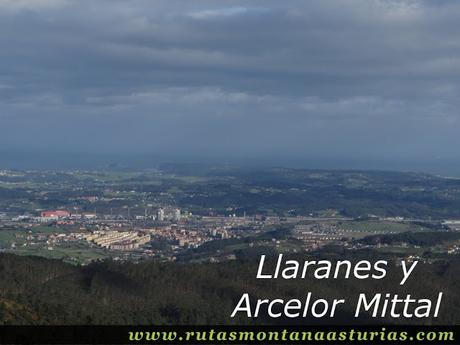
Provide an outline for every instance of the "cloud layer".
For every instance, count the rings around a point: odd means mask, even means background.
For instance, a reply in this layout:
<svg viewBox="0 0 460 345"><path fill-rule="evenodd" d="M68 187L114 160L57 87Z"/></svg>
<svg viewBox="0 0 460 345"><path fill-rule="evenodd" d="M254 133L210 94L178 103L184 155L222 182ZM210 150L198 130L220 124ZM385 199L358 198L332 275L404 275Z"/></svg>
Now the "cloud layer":
<svg viewBox="0 0 460 345"><path fill-rule="evenodd" d="M82 0L0 0L0 146L5 149L87 152L157 153L249 157L261 155L275 159L281 156L303 159L313 156L362 158L377 157L420 158L458 158L459 135L460 39L460 3L456 1L380 1L376 0L260 1L214 1Z"/></svg>

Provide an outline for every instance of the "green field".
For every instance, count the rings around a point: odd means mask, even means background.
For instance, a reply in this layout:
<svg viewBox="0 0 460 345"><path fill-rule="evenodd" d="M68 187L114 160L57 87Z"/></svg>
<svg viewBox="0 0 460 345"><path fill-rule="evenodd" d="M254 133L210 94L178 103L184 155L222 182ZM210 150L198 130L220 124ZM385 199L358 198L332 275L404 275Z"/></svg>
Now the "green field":
<svg viewBox="0 0 460 345"><path fill-rule="evenodd" d="M20 232L17 230L0 230L0 248L8 248L10 247L12 242L16 242L18 240L15 235ZM24 229L24 233L25 235L25 231Z"/></svg>
<svg viewBox="0 0 460 345"><path fill-rule="evenodd" d="M18 255L39 256L55 259L61 259L67 262L78 264L84 264L94 260L111 258L110 254L98 248L85 247L81 246L71 247L64 247L54 246L52 251L44 247L20 247L16 249L7 251Z"/></svg>
<svg viewBox="0 0 460 345"><path fill-rule="evenodd" d="M29 242L27 246L22 245L27 242L26 238L28 234L48 234L56 232L61 233L66 232L61 229L55 227L39 226L28 229L4 229L0 230L0 249L6 252L14 253L20 255L31 255L59 259L74 263L87 263L92 260L103 259L113 256L113 252L109 253L101 248L91 247L85 242L60 243L57 245L52 246L52 250L48 250L48 246L45 242L39 241L30 241L37 243L33 246ZM13 242L16 246L14 249L11 246Z"/></svg>
<svg viewBox="0 0 460 345"><path fill-rule="evenodd" d="M396 233L412 231L413 232L421 231L425 231L430 230L419 225L408 223L401 223L385 221L348 221L344 222L341 222L339 226L343 229L359 232L372 234L373 233Z"/></svg>

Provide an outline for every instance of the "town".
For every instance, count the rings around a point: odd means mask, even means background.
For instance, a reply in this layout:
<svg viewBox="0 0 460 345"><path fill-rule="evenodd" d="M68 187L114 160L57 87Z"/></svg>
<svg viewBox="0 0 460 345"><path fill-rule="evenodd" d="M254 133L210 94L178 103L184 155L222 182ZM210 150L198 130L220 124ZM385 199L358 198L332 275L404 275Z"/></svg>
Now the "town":
<svg viewBox="0 0 460 345"><path fill-rule="evenodd" d="M234 260L238 251L260 248L271 248L281 253L313 252L325 247L335 246L344 250L360 250L368 248L404 257L419 258L425 254L425 261L431 261L438 255L455 255L460 252L460 217L441 218L416 214L378 214L340 210L331 196L323 209L300 209L298 204L284 203L281 209L262 198L254 204L253 197L273 194L273 186L248 181L237 182L248 184L245 198L241 199L239 191L229 191L227 181L234 178L231 171L225 176L188 176L161 170L145 173L120 172L50 171L17 171L1 170L0 175L0 191L3 195L0 211L0 251L24 255L36 255L60 259L77 264L86 264L100 260L138 261L151 258L166 261L207 261L216 262ZM315 188L323 188L324 178L320 178L315 186L310 180L307 187L299 188L301 181L293 180L287 187L276 192L281 197L315 194ZM380 184L375 177L355 173L339 177L352 179L355 184L358 178ZM430 236L435 230L436 241L424 244L419 237ZM440 194L438 186L432 190ZM424 185L425 191L432 187Z"/></svg>

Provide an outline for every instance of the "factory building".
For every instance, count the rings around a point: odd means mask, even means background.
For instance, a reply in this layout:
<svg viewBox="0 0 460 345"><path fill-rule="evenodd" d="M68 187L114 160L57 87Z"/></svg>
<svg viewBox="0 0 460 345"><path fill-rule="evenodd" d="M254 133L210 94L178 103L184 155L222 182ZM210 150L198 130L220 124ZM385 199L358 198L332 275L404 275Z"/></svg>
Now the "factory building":
<svg viewBox="0 0 460 345"><path fill-rule="evenodd" d="M165 218L165 214L163 209L161 208L160 208L157 213L157 220L161 222L162 220L163 222Z"/></svg>
<svg viewBox="0 0 460 345"><path fill-rule="evenodd" d="M71 214L67 211L63 210L46 210L48 211L43 211L40 213L40 217L45 218L63 218L70 217Z"/></svg>
<svg viewBox="0 0 460 345"><path fill-rule="evenodd" d="M175 209L173 213L173 220L177 222L178 221L180 221L181 217L181 213L180 209Z"/></svg>

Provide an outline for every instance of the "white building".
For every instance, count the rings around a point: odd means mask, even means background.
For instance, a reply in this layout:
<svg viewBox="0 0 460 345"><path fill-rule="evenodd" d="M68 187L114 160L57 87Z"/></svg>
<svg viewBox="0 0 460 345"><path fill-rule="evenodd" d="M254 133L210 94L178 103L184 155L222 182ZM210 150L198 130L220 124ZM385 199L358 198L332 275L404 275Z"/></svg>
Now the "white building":
<svg viewBox="0 0 460 345"><path fill-rule="evenodd" d="M163 216L165 216L164 211L161 207L157 212L157 220L160 221L164 221L165 217Z"/></svg>
<svg viewBox="0 0 460 345"><path fill-rule="evenodd" d="M175 209L173 215L173 220L176 221L180 221L181 217L181 213L180 209Z"/></svg>

